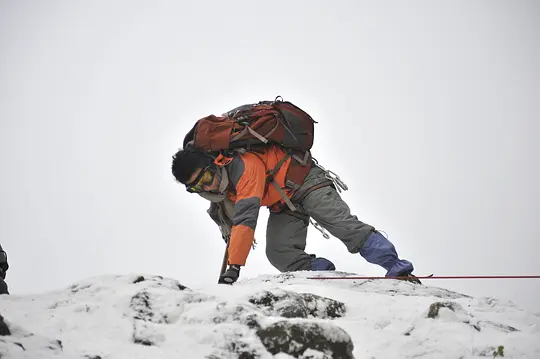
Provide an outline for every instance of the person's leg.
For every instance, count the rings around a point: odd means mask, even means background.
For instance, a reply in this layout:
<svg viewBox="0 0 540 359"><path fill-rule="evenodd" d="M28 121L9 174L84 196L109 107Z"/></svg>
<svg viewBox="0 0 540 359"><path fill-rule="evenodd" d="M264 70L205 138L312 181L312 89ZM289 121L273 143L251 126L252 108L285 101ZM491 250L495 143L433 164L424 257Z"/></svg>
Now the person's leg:
<svg viewBox="0 0 540 359"><path fill-rule="evenodd" d="M393 244L378 231L374 231L368 238L364 245L360 250L361 256L365 258L368 262L379 265L387 270L386 276L402 276L410 274L414 269L412 263L406 260L399 259L397 252Z"/></svg>
<svg viewBox="0 0 540 359"><path fill-rule="evenodd" d="M307 229L309 222L308 217L300 214L290 214L287 212L271 213L268 220L266 240L266 255L272 265L280 271L284 272L304 270L334 270L335 268L332 262L324 258L318 258L305 252Z"/></svg>
<svg viewBox="0 0 540 359"><path fill-rule="evenodd" d="M313 191L306 196L302 202L302 207L304 211L334 236L342 241L346 246L350 253L358 253L366 241L370 234L374 231L373 227L360 221L356 216L352 215L348 206L341 198L335 189L331 186L327 186Z"/></svg>
<svg viewBox="0 0 540 359"><path fill-rule="evenodd" d="M400 260L393 244L370 225L363 223L355 216L350 213L350 209L333 187L329 186L311 192L302 202L303 209L316 221L333 235L341 240L347 247L350 253L360 253L368 262L379 265L387 270L387 276L396 276L410 274L413 270L412 264L408 261L404 260Z"/></svg>

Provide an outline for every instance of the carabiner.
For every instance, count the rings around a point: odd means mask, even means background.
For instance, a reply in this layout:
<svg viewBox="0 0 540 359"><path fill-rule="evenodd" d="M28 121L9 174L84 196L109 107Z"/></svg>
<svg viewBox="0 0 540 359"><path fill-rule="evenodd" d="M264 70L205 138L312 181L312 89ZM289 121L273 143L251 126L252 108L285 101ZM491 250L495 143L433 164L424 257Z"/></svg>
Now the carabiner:
<svg viewBox="0 0 540 359"><path fill-rule="evenodd" d="M330 170L326 170L325 177L333 182L339 192L348 190L348 186L343 182L337 174Z"/></svg>
<svg viewBox="0 0 540 359"><path fill-rule="evenodd" d="M313 158L312 161L313 159L314 165L318 167L325 173L325 177L333 183L339 194L343 191L347 191L348 190L348 186L344 183L336 173L330 170L326 170L323 166L318 163L318 161Z"/></svg>
<svg viewBox="0 0 540 359"><path fill-rule="evenodd" d="M329 235L323 227L318 223L312 219L310 217L310 223L319 231L320 231L325 239L329 239L330 237Z"/></svg>

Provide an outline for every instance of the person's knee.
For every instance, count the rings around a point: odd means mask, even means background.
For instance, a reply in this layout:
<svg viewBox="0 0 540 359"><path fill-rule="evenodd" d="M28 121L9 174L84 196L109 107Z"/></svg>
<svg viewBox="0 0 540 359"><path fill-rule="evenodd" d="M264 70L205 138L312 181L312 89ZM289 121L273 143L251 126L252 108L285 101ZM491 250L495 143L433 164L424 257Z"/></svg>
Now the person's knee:
<svg viewBox="0 0 540 359"><path fill-rule="evenodd" d="M266 254L269 261L273 266L281 272L288 272L304 270L311 270L311 257L307 254L302 252L298 254L286 253L282 253L275 251L267 251Z"/></svg>

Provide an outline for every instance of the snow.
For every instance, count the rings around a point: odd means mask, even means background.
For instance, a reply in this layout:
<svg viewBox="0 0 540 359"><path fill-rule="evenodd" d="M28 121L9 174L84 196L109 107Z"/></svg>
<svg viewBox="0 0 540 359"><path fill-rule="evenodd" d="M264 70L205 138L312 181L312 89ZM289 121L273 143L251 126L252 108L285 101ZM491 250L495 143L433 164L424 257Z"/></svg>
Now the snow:
<svg viewBox="0 0 540 359"><path fill-rule="evenodd" d="M506 358L540 358L540 317L507 302L491 298L477 298L427 285L420 286L405 282L390 280L324 280L308 279L315 272L297 272L244 279L232 286L218 284L197 288L185 288L178 280L149 275L126 275L93 277L56 291L34 295L0 296L0 312L12 335L0 336L0 357L4 359L71 358L115 359L160 358L294 358L282 351L272 355L258 335L258 330L281 324L303 329L307 335L316 329L330 343L342 343L352 340L354 358L492 358L500 345ZM297 358L334 358L331 353L311 347L302 349L303 338L290 335L274 341L302 353ZM290 310L301 309L305 305L306 317L290 317ZM333 300L343 303L345 309L342 313ZM278 298L274 301L259 302L265 298ZM353 274L336 272L330 275L344 275Z"/></svg>

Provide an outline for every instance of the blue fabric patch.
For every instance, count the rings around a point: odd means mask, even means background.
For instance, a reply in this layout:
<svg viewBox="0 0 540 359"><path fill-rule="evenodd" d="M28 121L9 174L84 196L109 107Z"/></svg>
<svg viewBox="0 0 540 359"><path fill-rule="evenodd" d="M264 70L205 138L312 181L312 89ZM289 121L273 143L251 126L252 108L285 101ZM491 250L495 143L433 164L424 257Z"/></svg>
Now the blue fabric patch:
<svg viewBox="0 0 540 359"><path fill-rule="evenodd" d="M387 270L386 276L397 276L409 274L414 270L412 263L406 260L400 260L393 244L379 232L375 231L370 234L363 247L360 250L360 255L366 259L369 262L380 266Z"/></svg>
<svg viewBox="0 0 540 359"><path fill-rule="evenodd" d="M316 271L318 271L335 270L335 266L332 262L327 259L320 257L316 257L318 258L312 258L311 261L311 270Z"/></svg>

